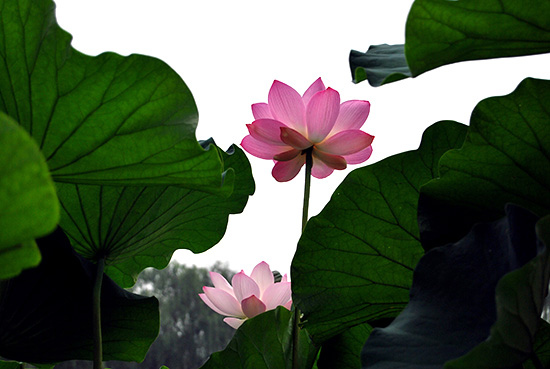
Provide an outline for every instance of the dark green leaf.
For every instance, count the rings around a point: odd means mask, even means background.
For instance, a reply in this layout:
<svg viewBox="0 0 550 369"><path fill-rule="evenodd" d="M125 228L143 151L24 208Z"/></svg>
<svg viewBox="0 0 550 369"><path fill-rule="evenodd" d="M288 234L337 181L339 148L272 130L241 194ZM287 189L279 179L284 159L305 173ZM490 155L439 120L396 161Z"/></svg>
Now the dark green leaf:
<svg viewBox="0 0 550 369"><path fill-rule="evenodd" d="M10 278L19 274L24 269L34 267L40 263L41 257L40 252L36 244L35 240L28 240L11 247L3 248L0 252L0 280Z"/></svg>
<svg viewBox="0 0 550 369"><path fill-rule="evenodd" d="M413 77L443 65L462 61L536 54L550 52L550 5L549 1L529 0L469 0L453 1L431 0L416 0L411 8L407 21L405 52Z"/></svg>
<svg viewBox="0 0 550 369"><path fill-rule="evenodd" d="M441 66L462 61L537 54L550 52L550 5L547 1L531 0L465 0L457 1L435 0L416 0L412 6L407 20L405 45L372 45L366 53L351 51L350 60L351 69L355 83L368 79L371 85L376 86L409 77L415 77L425 72Z"/></svg>
<svg viewBox="0 0 550 369"><path fill-rule="evenodd" d="M95 271L96 267L73 251L67 238L61 230L57 229L54 233L37 241L43 257L41 264L36 268L24 271L18 276L7 281L0 297L0 356L14 360L36 363L53 363L74 359L92 360L93 354L92 314L92 290ZM130 293L120 288L106 276L103 282L102 303L103 353L106 360L142 361L150 345L158 334L159 321L158 302L154 297L148 298Z"/></svg>
<svg viewBox="0 0 550 369"><path fill-rule="evenodd" d="M445 368L452 369L501 369L521 364L531 355L534 350L535 335L541 325L540 318L547 293L550 276L550 250L547 246L542 253L520 268L505 275L498 283L496 287L496 298L497 320L492 327L488 338L464 356L446 363ZM512 229L511 234L512 242L516 242L525 249L534 242L519 238L513 240L514 234ZM550 215L537 223L537 229L544 227L547 233L550 229ZM538 233L539 238L550 247L550 237L545 240ZM512 257L510 264L515 267L515 261ZM523 249L518 253L525 253ZM523 260L519 260L520 267ZM542 241L540 247L543 247Z"/></svg>
<svg viewBox="0 0 550 369"><path fill-rule="evenodd" d="M226 178L222 189L222 173L224 169L215 148L204 150L196 141L197 110L191 93L179 76L165 63L157 59L141 55L120 56L114 53L105 53L92 58L70 47L71 37L56 24L55 5L51 0L0 0L1 19L0 56L0 109L16 119L39 144L55 181L85 184L178 185L205 191L231 193L233 180Z"/></svg>
<svg viewBox="0 0 550 369"><path fill-rule="evenodd" d="M201 369L276 369L292 369L292 333L294 313L280 306L273 310L268 311L244 322L242 326L236 331L235 335L225 350L212 354L210 358ZM300 330L299 337L299 365L295 368L308 369L313 365L318 350L312 344L305 330Z"/></svg>
<svg viewBox="0 0 550 369"><path fill-rule="evenodd" d="M531 360L524 364L524 369L538 369L533 364L533 360L537 360L541 363L543 368L547 368L550 367L550 324L546 321L541 321L541 325L535 336L535 340L533 346L536 358L532 357Z"/></svg>
<svg viewBox="0 0 550 369"><path fill-rule="evenodd" d="M437 176L437 164L440 156L449 149L458 147L462 144L467 127L452 121L438 122L425 131L419 150L399 154L372 165L354 170L336 190L327 206L320 214L310 220L300 241L292 265L293 300L304 314L305 325L315 342L320 343L349 327L380 318L396 316L408 302L408 293L412 280L413 269L423 253L420 243L416 214L420 186Z"/></svg>
<svg viewBox="0 0 550 369"><path fill-rule="evenodd" d="M63 210L60 225L67 233L76 251L90 260L96 260L100 257L106 257L107 274L122 286L128 287L133 285L138 274L146 267L164 268L168 263L174 251L178 249L188 249L196 253L205 251L220 241L225 232L229 214L238 213L242 211L249 197L254 191L254 184L249 163L244 153L234 145L227 153L220 153L226 167L231 168L237 175L235 179L235 189L230 197L218 195L171 186L130 187L58 184L58 191Z"/></svg>
<svg viewBox="0 0 550 369"><path fill-rule="evenodd" d="M550 266L548 257L549 251L538 241L535 227L538 217L523 208L509 205L506 209L507 216L497 221L475 225L467 236L458 242L432 249L421 259L415 271L410 302L405 309L386 329L374 329L363 350L363 365L370 369L398 368L407 369L439 369L446 361L462 356L489 337L488 341L480 345L487 350L466 368L507 368L516 364L512 359L528 353L515 350L530 350L542 310L542 301L548 288ZM498 366L499 362L509 363L505 366Z"/></svg>
<svg viewBox="0 0 550 369"><path fill-rule="evenodd" d="M20 273L22 269L36 266L40 261L40 254L33 239L45 235L54 229L59 219L59 207L54 185L49 174L47 165L36 144L20 126L6 115L0 112L0 205L0 280L12 277Z"/></svg>
<svg viewBox="0 0 550 369"><path fill-rule="evenodd" d="M363 324L351 328L328 340L323 343L320 356L317 365L319 369L361 369L361 359L360 354L366 340L372 331L372 327L367 324Z"/></svg>
<svg viewBox="0 0 550 369"><path fill-rule="evenodd" d="M550 81L526 79L509 95L489 98L480 102L473 111L469 131L461 149L448 151L440 160L440 178L434 180L422 187L419 205L419 221L421 228L423 245L429 248L458 240L466 234L474 223L497 219L503 215L504 204L512 202L527 208L540 216L550 213Z"/></svg>
<svg viewBox="0 0 550 369"><path fill-rule="evenodd" d="M352 50L350 54L349 61L352 73L352 78L354 83L358 83L367 79L371 85L377 87L384 84L411 77L410 71L408 67L404 52L404 45L372 45L366 53L362 53L358 51Z"/></svg>
<svg viewBox="0 0 550 369"><path fill-rule="evenodd" d="M0 369L24 369L23 365L21 363L17 362L12 362L14 361L8 362L4 361L0 361Z"/></svg>

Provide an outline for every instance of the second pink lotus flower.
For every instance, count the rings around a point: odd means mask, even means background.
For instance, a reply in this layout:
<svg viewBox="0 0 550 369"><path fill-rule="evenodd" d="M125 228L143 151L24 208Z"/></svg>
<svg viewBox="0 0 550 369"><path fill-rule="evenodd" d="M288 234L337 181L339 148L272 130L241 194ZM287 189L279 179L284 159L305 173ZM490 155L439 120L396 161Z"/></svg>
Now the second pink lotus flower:
<svg viewBox="0 0 550 369"><path fill-rule="evenodd" d="M274 277L267 263L261 261L253 270L249 277L242 271L234 275L230 284L221 274L214 272L210 272L210 277L214 287L203 286L203 294L199 294L200 298L214 311L222 315L227 316L224 320L227 324L236 329L247 319L273 309L280 305L290 310L292 304L291 297L291 287L286 275L277 283L274 282Z"/></svg>
<svg viewBox="0 0 550 369"><path fill-rule="evenodd" d="M361 100L352 100L341 103L339 93L330 87L326 89L320 77L301 95L291 87L275 80L268 94L268 103L259 103L251 105L255 121L247 126L250 134L243 139L241 146L249 153L262 159L273 159L275 163L272 174L276 180L282 182L291 180L297 175L304 164L307 150L311 150L313 158L312 175L317 178L325 178L335 170L345 169L348 164L357 164L366 161L372 153L371 143L375 137L360 130L369 114L370 102Z"/></svg>

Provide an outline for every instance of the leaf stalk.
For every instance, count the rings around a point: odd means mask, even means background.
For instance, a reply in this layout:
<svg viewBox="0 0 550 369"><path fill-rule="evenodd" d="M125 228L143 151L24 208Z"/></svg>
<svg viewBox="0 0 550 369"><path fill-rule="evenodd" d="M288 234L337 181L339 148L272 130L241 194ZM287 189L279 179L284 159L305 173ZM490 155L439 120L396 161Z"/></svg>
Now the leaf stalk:
<svg viewBox="0 0 550 369"><path fill-rule="evenodd" d="M93 290L93 317L94 349L94 354L93 369L103 369L102 335L101 320L101 294L105 263L104 259L100 258L97 263L97 268Z"/></svg>

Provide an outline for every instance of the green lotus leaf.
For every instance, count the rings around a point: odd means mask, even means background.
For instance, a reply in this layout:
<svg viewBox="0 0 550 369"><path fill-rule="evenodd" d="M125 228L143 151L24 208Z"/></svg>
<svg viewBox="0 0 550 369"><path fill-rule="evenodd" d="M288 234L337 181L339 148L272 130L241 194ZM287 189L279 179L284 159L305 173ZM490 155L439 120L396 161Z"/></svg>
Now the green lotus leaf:
<svg viewBox="0 0 550 369"><path fill-rule="evenodd" d="M317 362L318 369L330 369L334 368L343 369L361 369L361 359L360 354L365 342L372 331L372 327L367 324L362 324L349 329L324 342L322 346L320 356Z"/></svg>
<svg viewBox="0 0 550 369"><path fill-rule="evenodd" d="M461 358L453 360L445 364L445 368L452 369L499 369L521 364L535 352L534 342L536 333L541 326L540 318L548 288L550 277L550 218L549 215L538 222L536 226L541 248L545 245L543 252L520 268L505 275L497 284L496 293L497 320L491 328L489 337ZM526 248L535 242L526 239L520 247ZM515 265L515 260L512 259L511 265ZM522 249L519 254L526 252ZM517 238L511 242L518 242ZM515 222L520 223L524 219Z"/></svg>
<svg viewBox="0 0 550 369"><path fill-rule="evenodd" d="M243 151L233 145L228 152L219 152L225 166L237 174L235 178L235 189L229 197L173 186L104 186L58 183L58 191L63 211L60 224L69 237L76 251L88 259L94 261L104 257L107 266L106 273L118 283L126 287L133 285L138 274L146 267L164 268L169 262L174 251L178 249L188 249L196 253L205 251L216 244L224 235L229 215L241 212L254 189L250 165Z"/></svg>
<svg viewBox="0 0 550 369"><path fill-rule="evenodd" d="M22 363L10 361L11 362L5 361L0 361L0 369L24 369L24 367Z"/></svg>
<svg viewBox="0 0 550 369"><path fill-rule="evenodd" d="M292 334L294 313L279 305L275 310L267 311L255 317L244 322L242 326L236 331L234 337L223 351L212 354L209 360L200 369L216 369L220 368L229 369L269 369L273 368L282 369L289 369L293 368L308 369L312 367L318 350L312 344L305 330L300 330L298 344L300 349L298 355L300 362L297 366L292 366L292 347L293 343Z"/></svg>
<svg viewBox="0 0 550 369"><path fill-rule="evenodd" d="M0 280L12 277L20 273L23 269L36 266L40 261L40 254L33 238L43 236L55 229L59 218L59 207L54 185L48 171L47 165L36 144L28 134L19 125L6 115L0 112L0 205L0 270Z"/></svg>
<svg viewBox="0 0 550 369"><path fill-rule="evenodd" d="M515 91L508 95L485 99L476 106L471 117L470 127L463 146L459 149L449 151L442 156L439 167L440 177L422 186L419 204L419 223L421 228L422 242L427 249L455 241L464 236L475 223L497 219L503 216L504 205L509 202L520 205L543 217L550 212L550 81L532 79L528 78L521 82Z"/></svg>
<svg viewBox="0 0 550 369"><path fill-rule="evenodd" d="M384 84L411 77L411 74L404 53L404 45L385 45L374 45L370 46L368 51L364 53L352 50L350 54L349 61L352 72L353 83L358 83L368 79L369 83L373 86L377 87Z"/></svg>
<svg viewBox="0 0 550 369"><path fill-rule="evenodd" d="M113 53L106 53L93 57L82 54L71 47L71 36L59 27L55 18L55 4L50 0L0 0L0 30L0 110L15 118L37 142L46 159L54 181L83 184L128 185L175 185L217 193L232 193L232 181L230 177L223 181L222 173L226 171L215 149L201 147L195 137L198 114L192 94L181 78L166 63L151 57L140 55L123 56Z"/></svg>
<svg viewBox="0 0 550 369"><path fill-rule="evenodd" d="M407 21L405 52L413 77L440 66L462 61L537 54L550 52L550 28L548 22L550 15L550 4L544 1L532 0L469 0L453 1L431 0L416 0L411 8Z"/></svg>
<svg viewBox="0 0 550 369"><path fill-rule="evenodd" d="M444 368L510 368L524 361L532 353L534 336L540 324L543 301L548 289L550 270L549 250L540 243L535 227L538 217L526 210L517 206L507 205L505 217L496 221L476 224L468 234L458 242L435 248L426 253L415 270L410 302L400 315L385 329L374 329L362 352L363 366L370 369L402 368L407 369L429 369L442 368L443 364L466 354L463 358L446 364ZM548 227L548 220L536 226Z"/></svg>
<svg viewBox="0 0 550 369"><path fill-rule="evenodd" d="M377 86L407 77L415 77L425 72L445 65L463 61L527 55L546 53L550 52L550 27L548 23L550 16L550 5L547 1L529 0L465 0L457 1L435 0L416 0L411 7L406 25L406 39L404 45L374 45L365 53L352 51L350 57L350 65L355 83L367 79L371 85ZM384 50L382 58L380 50Z"/></svg>
<svg viewBox="0 0 550 369"><path fill-rule="evenodd" d="M41 257L40 252L36 244L35 240L28 240L14 246L2 249L0 252L0 280L10 278L19 274L24 269L35 267L40 263Z"/></svg>
<svg viewBox="0 0 550 369"><path fill-rule="evenodd" d="M310 219L300 240L291 267L292 278L293 300L304 314L304 325L318 344L350 327L386 317L395 317L408 302L408 294L412 281L413 269L423 253L419 238L418 224L416 220L418 199L420 186L438 175L437 166L439 157L447 150L461 146L467 127L455 122L445 121L434 124L425 131L419 149L396 155L369 166L354 170L335 191L330 201L320 214Z"/></svg>
<svg viewBox="0 0 550 369"><path fill-rule="evenodd" d="M38 267L24 271L18 276L7 281L0 296L0 356L8 359L33 363L55 363L72 359L93 360L92 288L97 267L74 252L65 234L58 228L54 233L37 240L43 259ZM158 299L151 297L145 297L133 294L122 289L106 276L103 281L101 301L102 311L103 353L105 360L142 361L149 347L158 335L159 325Z"/></svg>
<svg viewBox="0 0 550 369"><path fill-rule="evenodd" d="M535 340L533 344L534 352L530 359L524 365L524 369L537 369L534 363L535 361L539 364L538 368L542 367L545 368L550 367L550 324L545 320L541 319L540 326L535 336Z"/></svg>

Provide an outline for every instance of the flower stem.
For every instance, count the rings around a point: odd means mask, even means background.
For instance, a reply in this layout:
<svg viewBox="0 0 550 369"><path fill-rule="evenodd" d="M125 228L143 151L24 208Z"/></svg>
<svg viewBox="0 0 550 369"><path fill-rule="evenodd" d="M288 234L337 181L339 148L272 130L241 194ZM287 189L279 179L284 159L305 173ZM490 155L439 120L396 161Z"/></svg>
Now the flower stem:
<svg viewBox="0 0 550 369"><path fill-rule="evenodd" d="M94 337L94 356L93 369L103 369L102 341L101 318L101 293L105 262L103 258L100 258L97 263L97 268L93 290L93 321L94 329L93 327Z"/></svg>
<svg viewBox="0 0 550 369"><path fill-rule="evenodd" d="M305 177L304 196L303 203L302 226L302 233L304 232L308 219L308 210L309 206L310 188L311 179L312 159L312 151L313 150L309 149L305 151L306 159Z"/></svg>
<svg viewBox="0 0 550 369"><path fill-rule="evenodd" d="M304 197L303 202L302 225L302 233L304 232L308 219L308 215L310 192L312 161L312 149L308 149L301 154L306 155L305 172L305 176ZM299 325L301 312L295 305L294 312L293 336L292 357L292 369L299 369L299 334L300 330Z"/></svg>

